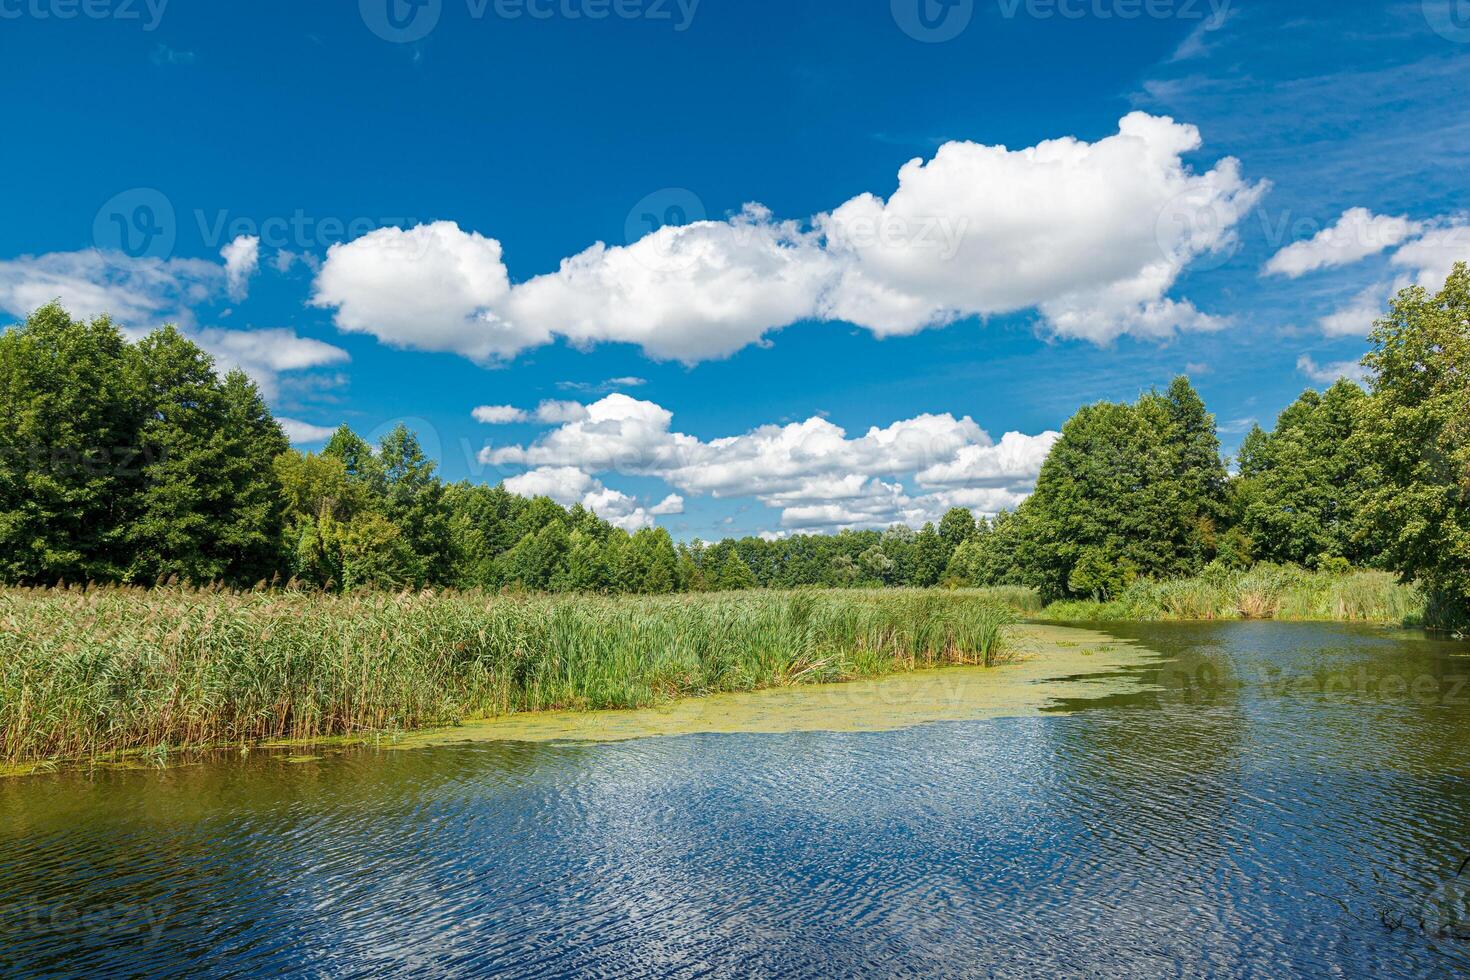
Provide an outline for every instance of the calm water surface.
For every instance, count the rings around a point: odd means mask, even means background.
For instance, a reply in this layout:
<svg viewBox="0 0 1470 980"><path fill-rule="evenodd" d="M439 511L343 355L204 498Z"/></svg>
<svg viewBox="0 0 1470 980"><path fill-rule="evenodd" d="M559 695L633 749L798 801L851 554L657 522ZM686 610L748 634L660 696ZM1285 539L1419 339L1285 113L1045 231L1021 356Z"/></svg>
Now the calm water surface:
<svg viewBox="0 0 1470 980"><path fill-rule="evenodd" d="M1470 683L1470 646L1341 625L1241 624L1122 626L1113 631L1166 654L1126 692L1036 717L941 723L894 732L691 735L603 744L491 743L384 752L354 751L307 762L263 755L161 771L58 774L0 781L0 974L322 975L1021 976L1453 976L1470 972L1470 943L1439 934L1439 926L1470 928L1456 869L1470 850Z"/></svg>

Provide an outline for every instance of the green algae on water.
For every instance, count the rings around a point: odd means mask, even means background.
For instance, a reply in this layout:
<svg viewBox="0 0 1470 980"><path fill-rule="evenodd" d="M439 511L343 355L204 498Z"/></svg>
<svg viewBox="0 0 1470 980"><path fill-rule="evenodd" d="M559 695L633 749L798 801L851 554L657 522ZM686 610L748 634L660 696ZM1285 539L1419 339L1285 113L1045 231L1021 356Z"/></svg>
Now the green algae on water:
<svg viewBox="0 0 1470 980"><path fill-rule="evenodd" d="M609 741L703 733L867 732L896 730L932 723L1036 715L1054 710L1061 701L1088 700L1141 690L1137 670L1157 663L1157 653L1098 632L1055 626L1014 627L1007 637L1016 655L1011 662L993 667L946 667L833 684L803 685L689 698L646 709L597 711L552 711L517 714L407 734L392 748L414 748L470 742L513 741Z"/></svg>

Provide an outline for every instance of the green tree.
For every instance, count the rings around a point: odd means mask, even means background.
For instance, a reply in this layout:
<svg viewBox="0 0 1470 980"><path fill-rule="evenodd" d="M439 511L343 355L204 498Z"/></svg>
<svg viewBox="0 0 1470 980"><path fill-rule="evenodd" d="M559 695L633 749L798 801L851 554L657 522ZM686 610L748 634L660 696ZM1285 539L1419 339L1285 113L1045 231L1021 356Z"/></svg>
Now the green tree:
<svg viewBox="0 0 1470 980"><path fill-rule="evenodd" d="M926 523L914 541L912 572L908 583L914 586L927 588L938 584L948 562L950 550L932 523Z"/></svg>
<svg viewBox="0 0 1470 980"><path fill-rule="evenodd" d="M1132 405L1104 403L1084 407L1068 422L1042 468L1035 492L1021 507L1019 516L1025 523L1016 554L1025 579L1049 600L1079 594L1070 586L1073 567L1089 548L1106 555L1111 565L1154 577L1182 577L1198 573L1210 553L1216 518L1224 512L1224 478L1213 423L1186 382L1175 382L1167 396L1149 392Z"/></svg>
<svg viewBox="0 0 1470 980"><path fill-rule="evenodd" d="M756 579L750 568L735 550L731 550L720 567L717 578L717 588L722 591L736 591L752 589L757 585Z"/></svg>
<svg viewBox="0 0 1470 980"><path fill-rule="evenodd" d="M502 559L504 567L503 578L506 582L514 582L529 590L550 590L567 580L567 562L571 546L570 537L564 524L558 521L550 523L533 533L528 533Z"/></svg>
<svg viewBox="0 0 1470 980"><path fill-rule="evenodd" d="M127 343L107 317L75 322L55 303L37 310L22 324L0 335L0 574L8 581L41 582L118 579L129 563L121 529L136 501L142 464L137 439L141 408Z"/></svg>
<svg viewBox="0 0 1470 980"><path fill-rule="evenodd" d="M215 529L218 544L226 556L223 577L235 583L267 578L281 567L280 539L284 524L284 500L274 461L290 448L284 433L267 408L256 385L242 371L231 371L223 381L223 475L229 482L231 498Z"/></svg>
<svg viewBox="0 0 1470 980"><path fill-rule="evenodd" d="M678 559L672 540L667 530L663 528L644 528L633 535L633 547L642 550L646 557L644 564L646 569L639 590L644 593L659 594L675 591L678 580Z"/></svg>
<svg viewBox="0 0 1470 980"><path fill-rule="evenodd" d="M1120 592L1134 579L1134 573L1128 560L1115 561L1099 547L1088 547L1082 551L1073 565L1069 576L1068 587L1072 593L1087 596L1102 603Z"/></svg>
<svg viewBox="0 0 1470 980"><path fill-rule="evenodd" d="M384 476L382 464L370 445L344 423L336 431L324 447L322 455L339 459L350 476L361 483L368 494L379 498L384 492Z"/></svg>
<svg viewBox="0 0 1470 980"><path fill-rule="evenodd" d="M939 525L938 532L951 552L977 534L977 523L973 513L967 509L955 507L947 511Z"/></svg>
<svg viewBox="0 0 1470 980"><path fill-rule="evenodd" d="M337 525L341 536L340 552L342 556L342 587L346 589L371 588L400 588L416 584L417 558L397 527L380 514L369 511L357 516L345 526Z"/></svg>
<svg viewBox="0 0 1470 980"><path fill-rule="evenodd" d="M1250 538L1259 559L1309 565L1321 555L1341 556L1354 563L1365 563L1373 557L1361 532L1361 502L1364 491L1363 462L1355 436L1367 395L1355 384L1341 379L1323 394L1308 390L1280 415L1274 431L1268 434L1257 428L1246 436L1239 453L1239 477L1233 490L1240 528Z"/></svg>
<svg viewBox="0 0 1470 980"><path fill-rule="evenodd" d="M569 591L602 593L610 591L614 582L613 568L608 559L608 550L604 541L581 530L572 532L565 576L565 586Z"/></svg>
<svg viewBox="0 0 1470 980"><path fill-rule="evenodd" d="M136 346L141 395L145 412L139 435L143 465L141 491L125 534L132 555L127 577L140 582L169 576L203 583L228 576L232 568L232 530L247 502L241 498L240 469L231 456L240 446L227 430L233 415L236 420L253 411L234 396L235 405L215 374L212 358L170 325L150 335ZM283 439L271 447L280 451Z"/></svg>
<svg viewBox="0 0 1470 980"><path fill-rule="evenodd" d="M398 529L414 556L414 580L420 583L428 581L444 582L450 571L450 534L449 515L443 503L444 487L435 475L436 464L425 455L417 438L405 425L399 424L383 437L377 455L383 475L383 515Z"/></svg>
<svg viewBox="0 0 1470 980"><path fill-rule="evenodd" d="M1366 400L1355 440L1365 459L1363 515L1386 564L1407 578L1419 580L1430 592L1435 626L1462 626L1470 622L1470 269L1458 262L1442 290L1435 295L1416 285L1399 292L1369 337L1373 346L1363 360L1370 373L1370 398Z"/></svg>

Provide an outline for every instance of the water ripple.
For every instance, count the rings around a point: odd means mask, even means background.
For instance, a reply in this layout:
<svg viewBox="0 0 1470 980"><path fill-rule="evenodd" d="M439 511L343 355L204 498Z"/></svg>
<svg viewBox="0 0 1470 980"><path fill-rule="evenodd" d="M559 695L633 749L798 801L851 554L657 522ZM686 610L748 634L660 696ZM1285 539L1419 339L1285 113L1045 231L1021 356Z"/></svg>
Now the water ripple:
<svg viewBox="0 0 1470 980"><path fill-rule="evenodd" d="M706 734L602 744L489 743L398 752L362 751L291 764L271 755L158 772L61 774L0 782L0 973L237 975L288 972L350 976L1197 976L1428 976L1470 969L1466 945L1418 929L1418 919L1470 846L1470 707L1380 683L1392 675L1446 682L1470 664L1441 643L1344 627L1225 624L1132 628L1134 636L1171 657L1134 695L1115 695L1067 715L951 722L893 732ZM1323 669L1349 679L1345 689L1320 683Z"/></svg>

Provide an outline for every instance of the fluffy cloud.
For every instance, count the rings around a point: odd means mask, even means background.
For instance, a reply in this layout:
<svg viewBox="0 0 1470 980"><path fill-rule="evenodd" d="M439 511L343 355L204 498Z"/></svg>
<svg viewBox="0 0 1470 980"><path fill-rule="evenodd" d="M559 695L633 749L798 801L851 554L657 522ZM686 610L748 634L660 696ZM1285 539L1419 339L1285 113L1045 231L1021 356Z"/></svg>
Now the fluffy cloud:
<svg viewBox="0 0 1470 980"><path fill-rule="evenodd" d="M826 301L827 314L886 334L907 333L963 316L997 314L1038 307L1056 333L1104 343L1126 332L1157 338L1182 329L1209 329L1217 324L1186 303L1164 298L1182 270L1196 257L1232 246L1236 224L1256 204L1267 185L1244 182L1236 160L1227 157L1206 173L1192 174L1182 158L1202 145L1197 128L1135 111L1120 122L1118 133L1092 144L1067 137L1020 150L966 143L946 143L931 161L913 160L900 170L898 190L885 202L872 195L859 196L818 221L841 265L841 282Z"/></svg>
<svg viewBox="0 0 1470 980"><path fill-rule="evenodd" d="M813 531L937 520L949 507L962 506L988 513L1016 506L1029 492L1057 433L1032 436L1009 432L997 443L969 417L928 414L871 429L856 438L822 417L789 424L760 426L743 434L706 441L673 429L673 413L654 403L615 393L584 407L582 417L565 422L529 444L485 448L479 460L488 465L531 467L514 485L550 494L549 481L559 481L564 499L586 498L591 473L606 473L658 477L683 493L721 498L753 497L781 511L783 527ZM682 511L683 498L675 496L652 509L650 513ZM910 475L927 493L909 495L900 481Z"/></svg>
<svg viewBox="0 0 1470 980"><path fill-rule="evenodd" d="M527 413L513 406L487 406L476 407L472 412L473 418L479 422L493 425L517 423L526 421L529 417Z"/></svg>
<svg viewBox="0 0 1470 980"><path fill-rule="evenodd" d="M514 288L504 308L505 318L543 335L560 334L579 347L604 342L636 343L653 358L689 362L724 356L760 340L766 332L817 315L817 300L828 281L831 264L812 234L802 232L795 223L775 223L764 209L749 206L740 216L725 222L704 221L681 227L665 226L627 247L597 244L562 262L559 271L535 278Z"/></svg>
<svg viewBox="0 0 1470 980"><path fill-rule="evenodd" d="M585 406L578 402L565 400L547 400L540 403L534 413L537 421L549 424L556 424L579 421L585 418L587 414Z"/></svg>
<svg viewBox="0 0 1470 980"><path fill-rule="evenodd" d="M1125 333L1160 339L1182 330L1216 330L1222 322L1167 294L1192 260L1233 246L1236 226L1267 188L1244 180L1232 157L1196 174L1183 159L1202 145L1196 127L1136 112L1120 121L1118 133L1092 143L1066 137L1018 150L965 142L947 143L930 159L905 164L889 199L866 193L806 222L776 220L765 208L751 204L732 219L663 227L628 245L597 244L561 262L558 270L511 287L498 243L445 221L408 230L382 229L331 249L316 282L314 304L335 309L338 326L399 346L460 353L478 360L506 357L559 336L580 347L609 341L636 344L652 357L692 362L729 355L794 322L818 319L848 321L881 336L907 334L962 318L1037 309L1054 334L1105 343Z"/></svg>
<svg viewBox="0 0 1470 980"><path fill-rule="evenodd" d="M1319 319L1318 325L1322 332L1329 336L1351 336L1366 337L1376 320L1383 316L1390 298L1397 289L1408 283L1404 280L1397 283L1378 283L1366 288L1354 296L1347 304Z"/></svg>
<svg viewBox="0 0 1470 980"><path fill-rule="evenodd" d="M656 505L649 509L649 513L658 516L678 515L684 513L684 498L677 494L670 494Z"/></svg>
<svg viewBox="0 0 1470 980"><path fill-rule="evenodd" d="M492 425L522 423L533 421L549 424L557 424L579 421L587 417L586 407L579 402L562 400L544 400L532 411L527 411L508 405L476 407L471 414L479 422Z"/></svg>
<svg viewBox="0 0 1470 980"><path fill-rule="evenodd" d="M52 253L0 261L0 309L20 318L57 299L73 316L89 318L108 313L121 324L152 325L167 317L188 322L188 308L212 297L225 284L224 268L208 261L186 259L134 258L121 253L92 249L75 252Z"/></svg>
<svg viewBox="0 0 1470 980"><path fill-rule="evenodd" d="M1414 283L1434 292L1441 288L1456 262L1470 261L1470 225L1463 217L1421 222L1375 215L1361 207L1344 212L1338 223L1309 240L1295 244L1277 253L1267 264L1265 271L1294 278L1318 269L1348 264L1398 245L1388 263L1402 272L1395 279L1376 282L1357 293L1346 304L1317 320L1320 330L1328 336L1365 336L1376 321L1383 316L1394 293Z"/></svg>
<svg viewBox="0 0 1470 980"><path fill-rule="evenodd" d="M653 515L682 513L682 498L672 495L651 509L642 508L635 498L608 488L592 476L573 466L555 466L535 469L505 481L506 490L524 497L546 496L566 507L579 503L613 525L629 532L653 526Z"/></svg>
<svg viewBox="0 0 1470 980"><path fill-rule="evenodd" d="M301 336L286 328L251 330L236 330L214 327L184 330L189 338L214 356L218 370L223 372L238 368L248 374L257 383L266 399L273 399L278 391L280 374L303 371L347 362L351 359L345 350L324 342Z"/></svg>
<svg viewBox="0 0 1470 980"><path fill-rule="evenodd" d="M1365 208L1358 207L1345 211L1334 225L1323 230L1310 239L1294 243L1278 251L1266 264L1264 272L1294 278L1319 269L1348 265L1396 246L1418 233L1423 226L1406 218L1377 215Z"/></svg>
<svg viewBox="0 0 1470 980"><path fill-rule="evenodd" d="M455 353L480 361L512 355L522 349L550 341L550 333L500 320L491 310L506 299L510 289L499 242L460 230L453 222L438 222L405 230L392 227L379 228L355 240L332 245L315 281L313 305L335 308L335 324L344 331L370 334L388 346Z"/></svg>
<svg viewBox="0 0 1470 980"><path fill-rule="evenodd" d="M1365 336L1385 313L1394 294L1413 283L1435 292L1442 287L1457 261L1470 261L1470 224L1463 219L1440 218L1428 223L1376 216L1362 207L1346 211L1338 223L1307 242L1300 242L1278 253L1268 264L1266 271L1295 277L1320 268L1346 264L1399 244L1388 264L1403 271L1396 278L1377 282L1362 289L1342 306L1318 319L1318 327L1326 336Z"/></svg>
<svg viewBox="0 0 1470 980"><path fill-rule="evenodd" d="M1410 271L1418 284L1432 291L1441 289L1457 262L1470 262L1470 224L1462 219L1434 229L1398 250L1391 260L1394 265Z"/></svg>
<svg viewBox="0 0 1470 980"><path fill-rule="evenodd" d="M239 368L251 376L268 399L276 397L281 373L303 371L346 362L350 355L339 347L299 335L288 329L234 330L216 327L196 327L192 307L242 285L258 264L258 242L242 236L223 249L224 265L189 259L134 258L118 252L91 250L30 256L0 262L0 309L21 318L48 302L57 301L73 316L87 318L109 313L131 339L137 340L165 321L178 322L185 335L213 355L221 372Z"/></svg>
<svg viewBox="0 0 1470 980"><path fill-rule="evenodd" d="M919 485L929 487L955 487L990 488L1014 485L1020 480L1034 481L1059 434L1048 432L1034 438L1014 432L1006 434L998 444L966 445L959 449L952 460L935 464L918 472L916 477Z"/></svg>
<svg viewBox="0 0 1470 980"><path fill-rule="evenodd" d="M228 294L236 302L242 301L248 293L248 281L258 271L260 256L260 238L253 236L239 236L224 247L220 254L224 260Z"/></svg>
<svg viewBox="0 0 1470 980"><path fill-rule="evenodd" d="M1367 372L1360 362L1352 360L1328 363L1319 365L1308 355L1303 354L1297 361L1297 368L1299 372L1319 384L1331 384L1342 378L1361 383L1367 376Z"/></svg>
<svg viewBox="0 0 1470 980"><path fill-rule="evenodd" d="M333 427L320 426L287 417L278 417L278 421L290 442L294 445L306 445L325 441L337 430Z"/></svg>

